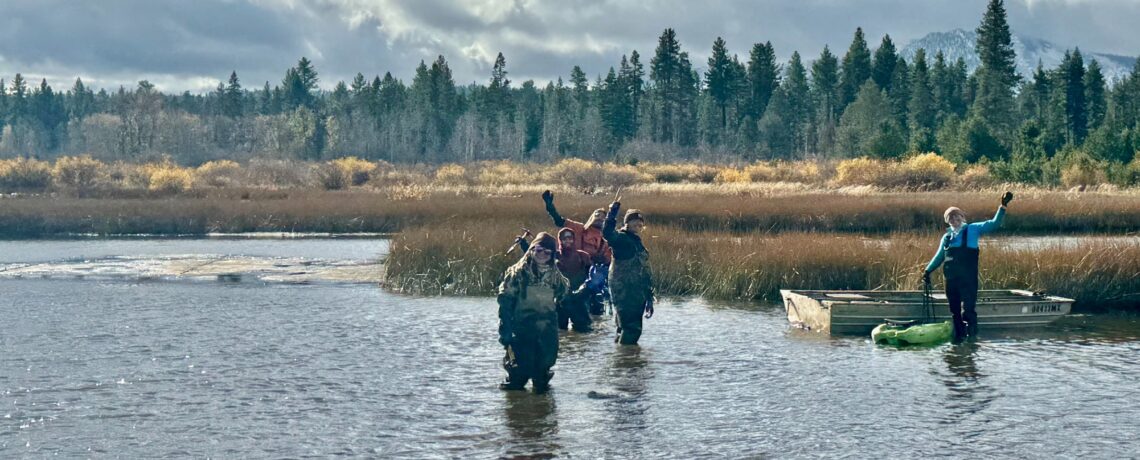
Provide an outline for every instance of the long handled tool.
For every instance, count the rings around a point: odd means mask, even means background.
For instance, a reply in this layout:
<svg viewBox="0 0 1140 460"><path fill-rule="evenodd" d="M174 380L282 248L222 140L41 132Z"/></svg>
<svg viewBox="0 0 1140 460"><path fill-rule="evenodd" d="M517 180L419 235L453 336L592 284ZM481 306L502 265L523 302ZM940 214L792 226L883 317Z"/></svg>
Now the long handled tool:
<svg viewBox="0 0 1140 460"><path fill-rule="evenodd" d="M521 227L523 231L523 233L517 237L508 249L504 255L510 255L518 246L518 241L521 239L526 240L524 239L531 236L531 231L525 227Z"/></svg>

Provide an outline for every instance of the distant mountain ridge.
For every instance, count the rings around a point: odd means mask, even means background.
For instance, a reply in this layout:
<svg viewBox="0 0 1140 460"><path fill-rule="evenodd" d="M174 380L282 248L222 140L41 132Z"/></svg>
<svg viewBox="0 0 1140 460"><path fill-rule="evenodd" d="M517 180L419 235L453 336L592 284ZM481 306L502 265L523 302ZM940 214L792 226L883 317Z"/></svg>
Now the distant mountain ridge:
<svg viewBox="0 0 1140 460"><path fill-rule="evenodd" d="M910 42L903 48L900 54L910 61L919 48L924 48L930 61L938 51L942 51L947 61L952 63L960 57L964 59L971 72L979 65L979 59L975 51L976 32L959 29L955 29L947 32L935 32ZM1048 70L1057 67L1066 51L1077 47L1058 45L1043 39L1014 34L1013 44L1016 55L1017 70L1025 78L1031 78L1039 62ZM1082 49L1081 53L1086 65L1093 59L1098 60L1107 81L1112 84L1131 72L1136 62L1136 57L1132 57L1098 52Z"/></svg>

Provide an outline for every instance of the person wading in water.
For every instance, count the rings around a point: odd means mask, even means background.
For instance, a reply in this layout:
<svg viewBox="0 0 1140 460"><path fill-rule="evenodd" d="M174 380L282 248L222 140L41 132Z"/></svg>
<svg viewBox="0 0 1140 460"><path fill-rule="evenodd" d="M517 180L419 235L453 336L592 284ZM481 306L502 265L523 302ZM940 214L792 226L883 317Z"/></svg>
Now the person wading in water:
<svg viewBox="0 0 1140 460"><path fill-rule="evenodd" d="M559 305L558 312L558 321L559 329L566 330L572 324L575 332L592 332L592 319L587 309L587 303L596 291L585 285L591 266L590 257L586 252L576 249L575 245L576 237L575 232L569 228L563 228L558 231L559 245L556 266L569 282L570 291ZM524 234L516 237L515 241L523 252L527 251L531 243L527 241Z"/></svg>
<svg viewBox="0 0 1140 460"><path fill-rule="evenodd" d="M642 242L640 234L645 225L645 218L641 211L634 209L628 210L624 217L624 226L619 230L615 229L617 215L620 209L620 203L617 199L611 204L602 229L606 241L612 249L613 259L609 274L609 282L615 308L618 337L614 340L625 345L636 345L641 335L643 312L646 318L652 317L654 297L651 273L648 260L649 255Z"/></svg>
<svg viewBox="0 0 1140 460"><path fill-rule="evenodd" d="M547 392L553 373L551 369L557 360L558 346L557 308L569 291L569 283L555 266L557 243L554 237L544 232L537 235L527 251L519 261L507 269L498 290L499 318L499 341L506 349L503 365L508 374L506 380L499 387L504 390L522 390L529 379L536 393Z"/></svg>
<svg viewBox="0 0 1140 460"><path fill-rule="evenodd" d="M931 273L942 264L945 281L945 289L954 328L954 336L957 341L977 334L977 322L976 303L979 284L979 236L993 231L999 227L1004 217L1007 205L1013 200L1013 194L1007 191L1001 198L1001 204L993 218L985 222L966 223L967 215L958 207L950 207L944 213L944 220L949 226L945 234L940 240L938 250L923 272L923 282L929 285Z"/></svg>
<svg viewBox="0 0 1140 460"><path fill-rule="evenodd" d="M602 234L602 223L605 217L605 210L601 208L595 209L585 224L561 216L556 209L553 202L554 196L550 190L545 190L542 195L546 210L556 226L568 228L574 232L576 238L574 247L589 254L591 262L594 266L594 270L604 279L612 259L612 251ZM598 289L598 294L588 300L589 312L596 315L603 314L603 305L601 297L605 289L604 286Z"/></svg>

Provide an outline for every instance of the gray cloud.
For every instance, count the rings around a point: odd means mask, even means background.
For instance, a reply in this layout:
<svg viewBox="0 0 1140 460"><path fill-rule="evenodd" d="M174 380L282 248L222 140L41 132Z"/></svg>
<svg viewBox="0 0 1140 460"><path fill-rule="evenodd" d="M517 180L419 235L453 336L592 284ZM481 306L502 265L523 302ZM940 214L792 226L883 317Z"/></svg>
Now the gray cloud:
<svg viewBox="0 0 1140 460"><path fill-rule="evenodd" d="M807 60L816 57L825 44L842 56L856 27L862 26L873 48L887 32L898 46L933 31L977 27L987 0L755 0L725 0L704 4L683 0L640 1L636 0L199 0L192 2L169 0L113 0L94 2L59 0L9 0L0 19L0 72L7 80L18 71L32 79L47 78L53 86L68 86L75 77L108 89L147 78L165 91L206 91L235 69L247 88L279 83L284 71L304 55L315 63L325 89L360 72L370 78L388 71L408 82L417 64L443 54L451 64L456 80L461 84L486 81L496 52L504 52L512 81L565 79L573 65L580 65L592 78L618 63L622 55L638 49L647 67L659 34L666 27L674 28L695 65L703 68L713 39L723 35L732 51L745 60L752 43L770 41L783 59L797 49ZM1131 55L1140 54L1140 37L1129 22L1140 15L1140 3L1124 0L1008 0L1009 19L1016 32L1091 51Z"/></svg>

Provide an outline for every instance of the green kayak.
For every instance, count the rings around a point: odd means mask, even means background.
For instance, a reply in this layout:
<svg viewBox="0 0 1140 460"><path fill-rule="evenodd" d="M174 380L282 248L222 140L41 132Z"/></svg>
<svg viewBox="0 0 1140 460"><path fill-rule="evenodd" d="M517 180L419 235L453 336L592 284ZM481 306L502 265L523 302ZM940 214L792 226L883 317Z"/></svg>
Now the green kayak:
<svg viewBox="0 0 1140 460"><path fill-rule="evenodd" d="M950 320L938 323L914 324L902 324L887 322L876 327L871 334L874 343L898 346L917 345L931 345L948 341L952 338L953 332Z"/></svg>

